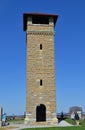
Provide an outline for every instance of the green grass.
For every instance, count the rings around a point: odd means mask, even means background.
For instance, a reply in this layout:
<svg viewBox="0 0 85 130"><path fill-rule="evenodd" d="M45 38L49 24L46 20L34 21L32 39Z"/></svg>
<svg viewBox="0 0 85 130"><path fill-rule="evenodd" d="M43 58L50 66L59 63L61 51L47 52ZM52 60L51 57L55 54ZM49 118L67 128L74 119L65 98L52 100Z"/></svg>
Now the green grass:
<svg viewBox="0 0 85 130"><path fill-rule="evenodd" d="M80 120L80 126L76 126L66 127L50 127L48 128L49 127L45 128L31 128L21 129L24 130L85 130L85 120ZM74 122L69 118L67 119L66 120L66 121L72 124L74 124Z"/></svg>
<svg viewBox="0 0 85 130"><path fill-rule="evenodd" d="M80 124L85 127L85 120L80 120Z"/></svg>
<svg viewBox="0 0 85 130"><path fill-rule="evenodd" d="M66 118L68 119L64 120L71 124L74 124L74 121L70 118Z"/></svg>
<svg viewBox="0 0 85 130"><path fill-rule="evenodd" d="M21 129L24 130L85 130L85 126L74 126L70 127L55 127L51 128L53 127L47 128L31 128Z"/></svg>
<svg viewBox="0 0 85 130"><path fill-rule="evenodd" d="M50 127L49 128L47 127L47 128L26 128L21 130L85 130L85 120L80 120L80 124L81 124L80 126L71 126L71 127ZM11 120L9 121L10 123L13 122L13 123L20 122L23 123L25 121L21 119L15 119L15 120ZM70 118L66 119L66 121L72 124L74 123ZM7 130L3 128L0 128L0 130ZM7 129L8 130L8 129ZM10 130L11 130L11 129Z"/></svg>
<svg viewBox="0 0 85 130"><path fill-rule="evenodd" d="M66 119L67 122L71 124L74 124L73 119L72 121L69 117L68 119ZM79 123L80 121L80 125L85 126L85 120L80 120Z"/></svg>

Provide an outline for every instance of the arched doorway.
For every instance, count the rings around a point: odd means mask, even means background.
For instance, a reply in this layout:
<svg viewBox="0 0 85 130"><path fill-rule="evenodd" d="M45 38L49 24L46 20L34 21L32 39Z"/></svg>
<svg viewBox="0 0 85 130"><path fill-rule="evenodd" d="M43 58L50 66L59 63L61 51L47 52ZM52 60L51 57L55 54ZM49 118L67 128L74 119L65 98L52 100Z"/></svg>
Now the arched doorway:
<svg viewBox="0 0 85 130"><path fill-rule="evenodd" d="M36 121L38 122L42 121L46 121L46 109L45 105L41 104L37 106L36 109Z"/></svg>

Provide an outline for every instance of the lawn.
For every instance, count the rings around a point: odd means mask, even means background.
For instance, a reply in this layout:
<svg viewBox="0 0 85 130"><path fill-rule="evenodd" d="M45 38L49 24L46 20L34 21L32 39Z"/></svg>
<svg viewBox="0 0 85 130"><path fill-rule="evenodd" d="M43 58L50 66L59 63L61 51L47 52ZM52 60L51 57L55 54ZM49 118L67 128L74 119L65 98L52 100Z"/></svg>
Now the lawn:
<svg viewBox="0 0 85 130"><path fill-rule="evenodd" d="M70 127L56 127L50 128L52 127L48 128L31 128L21 129L24 130L85 130L85 126L74 126Z"/></svg>
<svg viewBox="0 0 85 130"><path fill-rule="evenodd" d="M47 128L49 127L45 128L26 128L21 130L85 130L85 120L80 120L80 124L82 124L80 126L76 126L66 127L51 127ZM9 126L8 125L8 129L7 127L0 128L0 130L13 130L13 127ZM14 123L17 122L22 123L24 121L22 120L15 120L11 121ZM73 124L72 120L70 119L66 119L66 121L72 124Z"/></svg>
<svg viewBox="0 0 85 130"><path fill-rule="evenodd" d="M85 126L74 126L70 127L56 127L44 128L31 128L21 129L24 130L85 130ZM7 128L0 128L0 130L13 130L13 127L9 127Z"/></svg>
<svg viewBox="0 0 85 130"><path fill-rule="evenodd" d="M80 124L82 124L80 126L76 126L66 127L55 127L51 128L53 127L47 128L33 128L21 129L24 130L85 130L85 120L80 120ZM66 121L72 124L73 124L72 120L69 118L67 119L66 120Z"/></svg>
<svg viewBox="0 0 85 130"><path fill-rule="evenodd" d="M81 123L79 124L85 127L85 120L80 119L82 120L78 121ZM75 124L72 122L74 121L69 118L68 118L64 121L66 121L71 124Z"/></svg>

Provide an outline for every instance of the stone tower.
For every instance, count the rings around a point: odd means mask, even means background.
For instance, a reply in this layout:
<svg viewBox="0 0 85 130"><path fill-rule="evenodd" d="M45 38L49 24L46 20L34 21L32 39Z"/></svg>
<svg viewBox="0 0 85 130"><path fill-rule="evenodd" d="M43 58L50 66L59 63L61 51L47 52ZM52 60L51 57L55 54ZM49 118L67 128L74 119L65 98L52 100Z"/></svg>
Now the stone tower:
<svg viewBox="0 0 85 130"><path fill-rule="evenodd" d="M25 32L26 30L26 115L25 122L31 124L52 124L56 124L57 123L56 112L56 95L55 76L55 72L54 53L54 29L58 16L56 15L47 14L31 13L26 13L24 14L23 15L23 28Z"/></svg>

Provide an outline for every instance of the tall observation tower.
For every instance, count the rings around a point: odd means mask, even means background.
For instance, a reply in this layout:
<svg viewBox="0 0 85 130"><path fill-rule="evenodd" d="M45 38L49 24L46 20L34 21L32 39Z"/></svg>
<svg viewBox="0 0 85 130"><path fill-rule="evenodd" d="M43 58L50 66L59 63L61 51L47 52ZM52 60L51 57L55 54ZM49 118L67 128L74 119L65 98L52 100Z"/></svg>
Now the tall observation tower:
<svg viewBox="0 0 85 130"><path fill-rule="evenodd" d="M26 30L26 115L25 122L29 124L36 124L34 125L40 124L44 125L57 124L56 111L56 92L55 77L55 73L54 46L54 29L58 16L58 15L47 14L31 13L26 13L24 14L23 15L23 28L25 32Z"/></svg>

